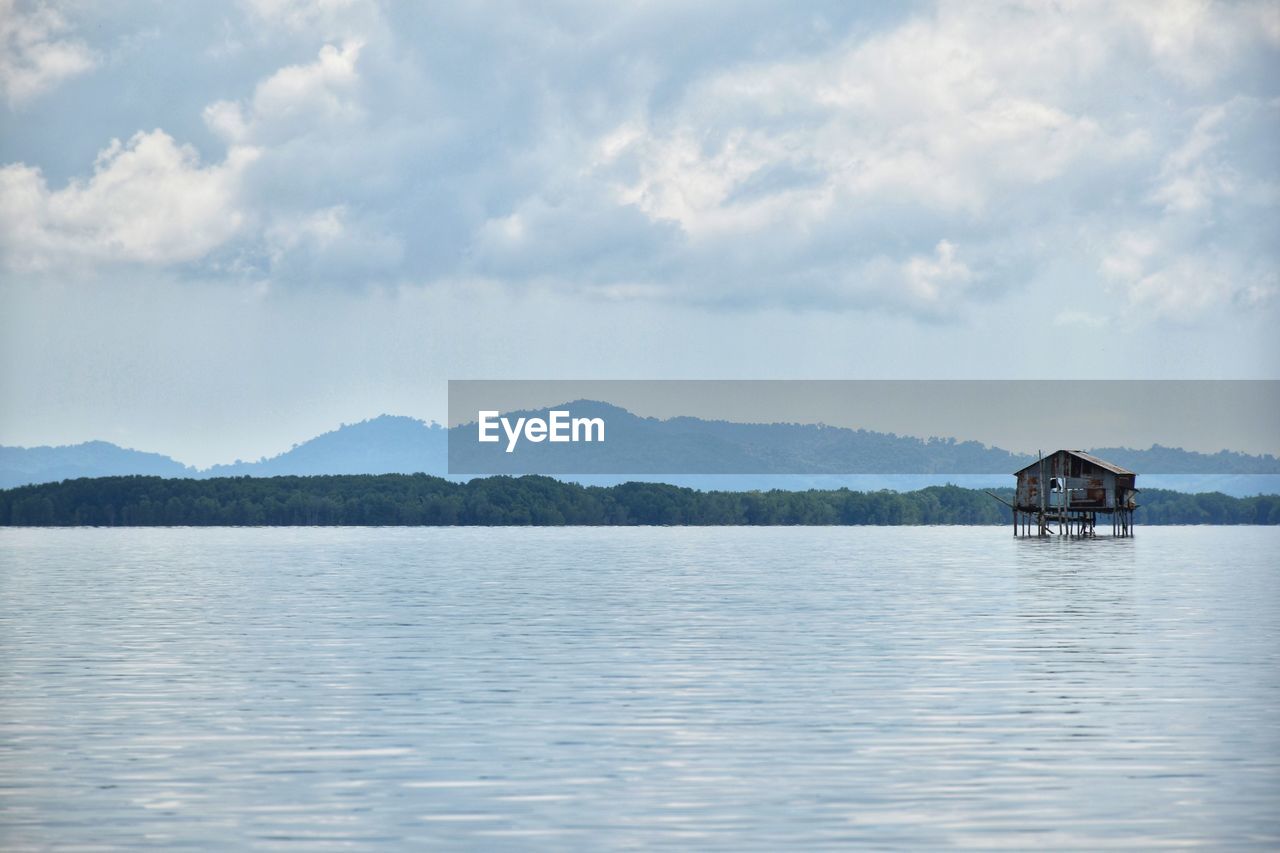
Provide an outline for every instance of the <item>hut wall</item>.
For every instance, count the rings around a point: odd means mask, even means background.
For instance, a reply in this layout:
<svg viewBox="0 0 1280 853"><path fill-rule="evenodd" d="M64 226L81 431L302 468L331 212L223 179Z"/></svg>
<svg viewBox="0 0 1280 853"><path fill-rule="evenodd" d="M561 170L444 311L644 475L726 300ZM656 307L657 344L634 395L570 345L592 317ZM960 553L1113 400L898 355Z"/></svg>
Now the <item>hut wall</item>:
<svg viewBox="0 0 1280 853"><path fill-rule="evenodd" d="M1045 507L1076 507L1084 509L1113 509L1124 504L1126 487L1132 490L1134 478L1130 475L1118 477L1115 473L1064 451L1058 451L1044 458L1042 465L1038 462L1018 473L1016 503L1021 506L1039 507L1043 488ZM1053 491L1054 478L1061 481L1067 491Z"/></svg>

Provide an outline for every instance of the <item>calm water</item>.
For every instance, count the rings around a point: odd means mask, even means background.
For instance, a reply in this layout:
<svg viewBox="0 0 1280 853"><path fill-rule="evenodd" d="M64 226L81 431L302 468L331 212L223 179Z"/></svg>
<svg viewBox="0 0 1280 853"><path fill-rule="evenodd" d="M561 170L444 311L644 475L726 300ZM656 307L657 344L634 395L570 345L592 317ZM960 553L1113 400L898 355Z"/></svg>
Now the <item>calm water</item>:
<svg viewBox="0 0 1280 853"><path fill-rule="evenodd" d="M1140 528L1134 541L1014 541L1006 528L704 529L309 529L0 530L0 847L244 845L301 849L438 846L497 849L841 847L1105 847L1182 845L1276 847L1280 831L1280 528Z"/></svg>

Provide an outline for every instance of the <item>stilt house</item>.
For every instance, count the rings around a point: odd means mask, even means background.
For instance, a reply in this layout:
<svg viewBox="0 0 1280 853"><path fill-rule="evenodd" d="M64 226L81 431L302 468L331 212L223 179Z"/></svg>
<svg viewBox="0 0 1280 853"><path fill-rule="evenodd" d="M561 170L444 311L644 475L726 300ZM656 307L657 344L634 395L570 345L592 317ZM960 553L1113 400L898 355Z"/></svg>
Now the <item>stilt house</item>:
<svg viewBox="0 0 1280 853"><path fill-rule="evenodd" d="M1137 506L1136 473L1081 451L1059 449L1016 472L1017 484L1014 506L1015 536L1021 527L1026 535L1049 535L1052 525L1063 535L1095 536L1097 515L1110 516L1113 535L1132 536L1132 515ZM1037 533L1032 534L1029 528L1034 520Z"/></svg>

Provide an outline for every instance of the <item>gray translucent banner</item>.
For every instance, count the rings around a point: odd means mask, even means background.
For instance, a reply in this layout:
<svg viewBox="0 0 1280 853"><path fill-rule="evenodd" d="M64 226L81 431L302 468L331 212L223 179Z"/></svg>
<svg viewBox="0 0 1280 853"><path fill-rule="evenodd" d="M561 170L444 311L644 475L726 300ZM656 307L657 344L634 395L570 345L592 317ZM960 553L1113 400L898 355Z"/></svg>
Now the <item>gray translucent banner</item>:
<svg viewBox="0 0 1280 853"><path fill-rule="evenodd" d="M1280 380L1049 381L995 380L450 380L449 385L449 474L650 475L755 474L796 475L869 474L1008 474L1034 459L1038 451L1085 450L1141 474L1280 474Z"/></svg>

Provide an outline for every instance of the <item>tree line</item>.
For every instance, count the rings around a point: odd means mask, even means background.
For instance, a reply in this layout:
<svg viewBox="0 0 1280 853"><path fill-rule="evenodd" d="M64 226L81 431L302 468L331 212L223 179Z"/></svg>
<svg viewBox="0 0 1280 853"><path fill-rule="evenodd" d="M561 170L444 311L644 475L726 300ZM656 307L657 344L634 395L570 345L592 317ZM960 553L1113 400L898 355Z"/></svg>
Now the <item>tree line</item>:
<svg viewBox="0 0 1280 853"><path fill-rule="evenodd" d="M1011 525L1010 510L983 491L952 486L934 486L910 492L830 490L746 492L701 491L658 483L632 482L608 487L579 485L541 476L479 478L461 483L422 474L238 477L201 480L130 476L79 479L0 490L0 526L320 526L364 525L427 526L692 525ZM1144 490L1137 521L1148 524L1280 524L1280 495L1234 498L1218 493L1190 494L1161 490ZM992 492L1010 501L1012 489L996 489Z"/></svg>

